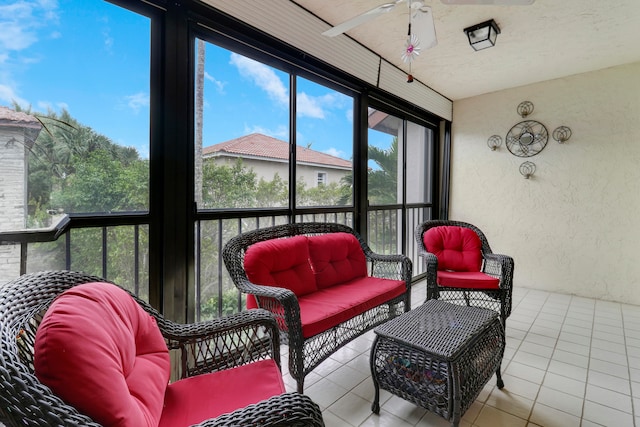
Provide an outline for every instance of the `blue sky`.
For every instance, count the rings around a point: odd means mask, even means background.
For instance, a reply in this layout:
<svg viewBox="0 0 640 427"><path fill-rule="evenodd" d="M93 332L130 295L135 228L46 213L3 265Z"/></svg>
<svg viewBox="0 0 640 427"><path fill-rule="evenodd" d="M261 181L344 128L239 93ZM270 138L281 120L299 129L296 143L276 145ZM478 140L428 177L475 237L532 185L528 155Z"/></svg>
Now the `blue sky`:
<svg viewBox="0 0 640 427"><path fill-rule="evenodd" d="M149 99L149 61L150 23L149 19L103 1L92 0L0 0L0 106L11 106L12 100L35 112L68 110L73 117L119 144L136 147L143 157L148 157ZM288 74L207 43L205 69L204 146L210 145L255 132L267 134L284 140L288 139L289 89ZM303 79L298 81L298 114L297 143L313 149L349 159L352 155L352 98Z"/></svg>

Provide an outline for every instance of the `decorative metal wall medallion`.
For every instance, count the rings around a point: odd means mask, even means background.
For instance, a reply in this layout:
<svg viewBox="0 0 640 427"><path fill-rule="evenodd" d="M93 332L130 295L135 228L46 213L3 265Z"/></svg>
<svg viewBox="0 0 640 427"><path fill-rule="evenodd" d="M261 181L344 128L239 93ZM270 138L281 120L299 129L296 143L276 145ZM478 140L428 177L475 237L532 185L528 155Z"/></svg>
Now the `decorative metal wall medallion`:
<svg viewBox="0 0 640 427"><path fill-rule="evenodd" d="M565 142L571 138L572 132L570 128L566 126L560 126L553 131L552 135L554 139L555 140L559 143L561 144Z"/></svg>
<svg viewBox="0 0 640 427"><path fill-rule="evenodd" d="M515 125L508 131L506 138L506 145L508 150L514 155L520 157L532 157L542 151L547 144L548 140L548 132L545 126L539 122L531 120L526 120Z"/></svg>
<svg viewBox="0 0 640 427"><path fill-rule="evenodd" d="M517 110L518 114L523 118L525 118L533 112L534 108L534 106L532 102L528 101L523 101L518 105Z"/></svg>
<svg viewBox="0 0 640 427"><path fill-rule="evenodd" d="M525 179L529 179L534 174L536 169L536 165L532 162L528 161L524 161L520 166L519 169L520 173L524 176Z"/></svg>
<svg viewBox="0 0 640 427"><path fill-rule="evenodd" d="M502 144L502 140L501 136L497 135L493 135L488 139L487 144L492 151L495 151Z"/></svg>

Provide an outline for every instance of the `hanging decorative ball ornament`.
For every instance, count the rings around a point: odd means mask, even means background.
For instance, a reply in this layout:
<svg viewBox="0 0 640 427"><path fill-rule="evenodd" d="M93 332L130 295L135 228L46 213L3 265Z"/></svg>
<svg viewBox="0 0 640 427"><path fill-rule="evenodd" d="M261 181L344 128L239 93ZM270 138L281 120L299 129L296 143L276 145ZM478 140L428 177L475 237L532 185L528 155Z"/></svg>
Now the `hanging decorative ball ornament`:
<svg viewBox="0 0 640 427"><path fill-rule="evenodd" d="M565 142L570 139L572 133L570 128L565 126L560 126L553 131L552 136L557 142L561 144Z"/></svg>
<svg viewBox="0 0 640 427"><path fill-rule="evenodd" d="M403 53L401 57L405 63L410 63L418 57L420 53L419 40L415 35L408 35L405 44L405 48Z"/></svg>
<svg viewBox="0 0 640 427"><path fill-rule="evenodd" d="M528 101L523 101L518 105L517 110L518 114L523 118L525 118L533 112L534 108L534 106L532 102Z"/></svg>

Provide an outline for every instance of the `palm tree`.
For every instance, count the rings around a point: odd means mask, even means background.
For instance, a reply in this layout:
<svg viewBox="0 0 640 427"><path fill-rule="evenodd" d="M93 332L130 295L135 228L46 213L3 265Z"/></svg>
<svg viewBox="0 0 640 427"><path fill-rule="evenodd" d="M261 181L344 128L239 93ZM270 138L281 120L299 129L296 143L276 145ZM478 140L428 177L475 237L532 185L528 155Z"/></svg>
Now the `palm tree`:
<svg viewBox="0 0 640 427"><path fill-rule="evenodd" d="M382 149L370 145L368 148L368 158L376 163L378 169L369 169L368 174L368 195L370 204L381 205L397 203L398 166L398 138L394 137L389 149Z"/></svg>
<svg viewBox="0 0 640 427"><path fill-rule="evenodd" d="M194 160L195 200L198 207L202 202L202 188L203 182L202 159L203 137L202 133L203 129L203 109L204 85L205 41L197 38L197 60L195 98L195 153Z"/></svg>

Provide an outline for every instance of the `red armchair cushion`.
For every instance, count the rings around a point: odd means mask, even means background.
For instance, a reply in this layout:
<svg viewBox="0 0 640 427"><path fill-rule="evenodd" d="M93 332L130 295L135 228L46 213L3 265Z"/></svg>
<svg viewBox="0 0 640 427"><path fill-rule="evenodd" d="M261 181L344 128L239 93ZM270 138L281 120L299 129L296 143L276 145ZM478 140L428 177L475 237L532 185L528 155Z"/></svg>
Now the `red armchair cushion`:
<svg viewBox="0 0 640 427"><path fill-rule="evenodd" d="M230 369L183 379L169 385L166 391L165 406L160 422L159 427L186 427L258 402L286 392L280 371L276 363L271 359L257 362Z"/></svg>
<svg viewBox="0 0 640 427"><path fill-rule="evenodd" d="M281 287L289 289L297 296L305 295L317 289L314 275L309 262L309 253L306 236L295 236L290 238L276 239L256 243L247 249L244 260L244 266L247 277L251 282L261 285Z"/></svg>
<svg viewBox="0 0 640 427"><path fill-rule="evenodd" d="M445 287L465 288L482 289L499 289L499 279L480 272L463 272L437 271L437 285Z"/></svg>
<svg viewBox="0 0 640 427"><path fill-rule="evenodd" d="M423 241L427 251L434 254L438 259L438 270L465 271L480 271L482 263L482 246L481 241L477 234L472 230L468 228L456 226L439 226L427 230L423 235Z"/></svg>
<svg viewBox="0 0 640 427"><path fill-rule="evenodd" d="M65 401L104 426L133 427L156 426L161 416L165 391L170 375L170 363L167 347L154 318L145 312L128 293L114 285L106 283L91 283L77 286L64 292L55 300L47 311L37 332L34 351L35 373L39 380Z"/></svg>
<svg viewBox="0 0 640 427"><path fill-rule="evenodd" d="M300 312L302 327L303 337L308 338L333 327L387 301L403 294L406 290L406 285L404 281L393 280L373 277L363 277L349 282L318 290L317 292L299 298Z"/></svg>
<svg viewBox="0 0 640 427"><path fill-rule="evenodd" d="M355 236L349 233L340 232L308 237L309 253L311 260L311 265L315 274L318 289L330 287L337 284L346 282L356 278L365 277L367 274L367 268L365 256L359 242Z"/></svg>

